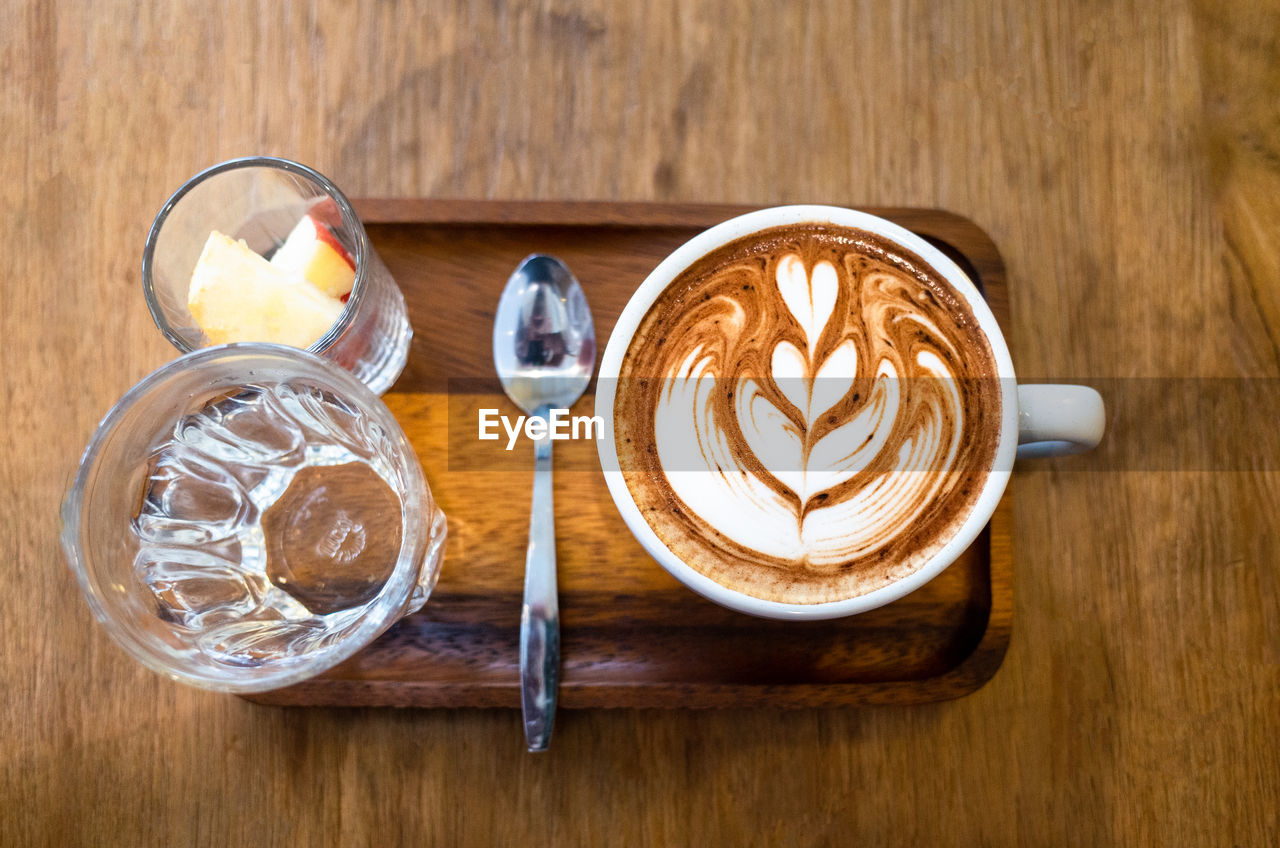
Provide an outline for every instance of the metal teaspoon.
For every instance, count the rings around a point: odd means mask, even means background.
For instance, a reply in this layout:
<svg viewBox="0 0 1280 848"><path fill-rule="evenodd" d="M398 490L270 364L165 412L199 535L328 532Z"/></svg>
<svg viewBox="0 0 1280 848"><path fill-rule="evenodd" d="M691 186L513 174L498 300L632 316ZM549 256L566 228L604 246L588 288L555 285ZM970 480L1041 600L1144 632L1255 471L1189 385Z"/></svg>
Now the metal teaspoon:
<svg viewBox="0 0 1280 848"><path fill-rule="evenodd" d="M494 364L507 396L527 415L549 419L551 409L568 409L581 395L589 383L595 364L595 335L590 311L580 284L564 263L552 256L535 254L525 258L508 280L500 299L495 319L493 342ZM526 742L530 751L546 750L553 730L559 673L559 630L550 434L536 440L536 456L521 624L520 653L522 707Z"/></svg>

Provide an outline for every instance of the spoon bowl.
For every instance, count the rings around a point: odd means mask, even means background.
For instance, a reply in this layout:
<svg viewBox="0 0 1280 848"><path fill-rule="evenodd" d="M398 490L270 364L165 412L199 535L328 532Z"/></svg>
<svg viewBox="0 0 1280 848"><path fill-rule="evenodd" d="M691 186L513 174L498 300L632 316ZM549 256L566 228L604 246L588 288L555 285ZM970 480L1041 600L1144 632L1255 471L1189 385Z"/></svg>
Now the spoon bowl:
<svg viewBox="0 0 1280 848"><path fill-rule="evenodd" d="M499 301L494 327L493 352L495 367L506 394L527 414L533 414L540 406L567 407L579 398L589 383L594 369L596 349L592 317L581 285L565 264L553 256L534 254L523 260L509 279Z"/></svg>

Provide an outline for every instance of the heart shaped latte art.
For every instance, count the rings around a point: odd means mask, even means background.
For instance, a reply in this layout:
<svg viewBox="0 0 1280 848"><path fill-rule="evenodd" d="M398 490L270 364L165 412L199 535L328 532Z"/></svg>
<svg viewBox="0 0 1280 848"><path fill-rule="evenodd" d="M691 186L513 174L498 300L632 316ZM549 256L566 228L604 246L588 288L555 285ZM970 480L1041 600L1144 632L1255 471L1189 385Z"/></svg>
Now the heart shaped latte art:
<svg viewBox="0 0 1280 848"><path fill-rule="evenodd" d="M649 312L628 349L615 408L615 431L629 488L651 526L682 559L717 580L755 596L810 603L862 594L917 569L971 505L993 456L1000 410L990 349L967 308L945 281L919 258L868 233L813 226L812 231L783 228L776 238L756 239L715 252L680 277Z"/></svg>

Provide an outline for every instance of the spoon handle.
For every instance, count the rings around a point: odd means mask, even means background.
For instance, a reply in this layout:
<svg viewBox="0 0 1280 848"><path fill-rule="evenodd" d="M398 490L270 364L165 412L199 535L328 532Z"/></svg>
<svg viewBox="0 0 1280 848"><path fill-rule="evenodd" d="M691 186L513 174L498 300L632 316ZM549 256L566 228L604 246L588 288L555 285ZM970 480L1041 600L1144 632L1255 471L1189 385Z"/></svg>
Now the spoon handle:
<svg viewBox="0 0 1280 848"><path fill-rule="evenodd" d="M553 730L559 675L559 630L551 452L552 440L547 436L535 443L535 467L521 624L520 655L522 706L525 735L529 752L546 750ZM549 418L549 406L542 406L534 413L545 420Z"/></svg>

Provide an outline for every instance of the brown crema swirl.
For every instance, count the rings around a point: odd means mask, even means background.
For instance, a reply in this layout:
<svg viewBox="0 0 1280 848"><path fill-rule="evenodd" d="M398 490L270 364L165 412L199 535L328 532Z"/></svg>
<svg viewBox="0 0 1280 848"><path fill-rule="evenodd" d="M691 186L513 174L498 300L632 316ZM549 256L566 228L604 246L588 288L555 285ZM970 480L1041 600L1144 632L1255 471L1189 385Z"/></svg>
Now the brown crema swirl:
<svg viewBox="0 0 1280 848"><path fill-rule="evenodd" d="M652 530L684 563L730 589L765 600L810 604L853 598L901 579L919 568L952 537L974 506L993 464L999 438L1002 406L997 369L989 343L963 297L920 257L882 236L824 223L770 228L725 245L697 260L664 290L643 318L623 358L613 411L615 444L628 489Z"/></svg>

